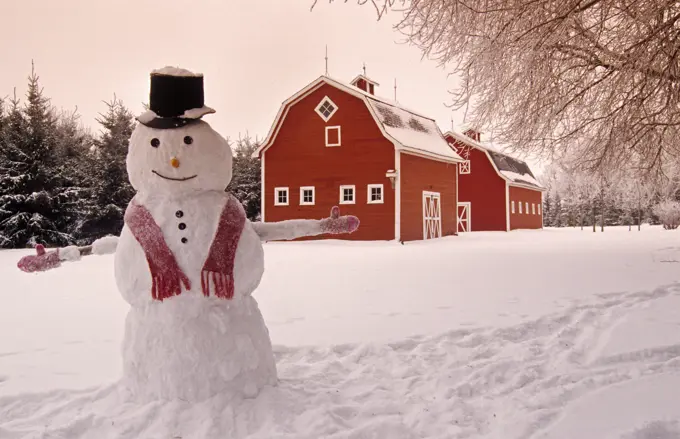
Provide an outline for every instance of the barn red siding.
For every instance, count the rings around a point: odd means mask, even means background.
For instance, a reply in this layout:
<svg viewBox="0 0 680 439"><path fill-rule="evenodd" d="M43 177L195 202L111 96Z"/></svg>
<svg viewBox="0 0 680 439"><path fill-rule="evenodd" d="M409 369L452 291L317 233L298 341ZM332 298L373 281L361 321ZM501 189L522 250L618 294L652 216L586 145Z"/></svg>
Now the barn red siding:
<svg viewBox="0 0 680 439"><path fill-rule="evenodd" d="M308 218L317 219L328 217L331 207L339 205L341 214L355 214L360 220L360 228L352 234L318 236L313 239L391 240L395 237L394 222L395 200L394 191L384 173L395 166L395 154L393 145L385 139L363 101L358 98L326 84L291 106L274 142L264 153L264 218L266 222ZM338 109L327 123L314 111L317 106L326 95L337 105ZM325 126L341 126L341 147L325 147ZM384 204L367 204L367 188L368 184L383 184ZM356 204L339 204L339 189L340 185L355 185ZM315 206L300 206L300 186L315 186ZM289 187L289 206L274 206L274 191L275 187Z"/></svg>
<svg viewBox="0 0 680 439"><path fill-rule="evenodd" d="M400 153L401 206L401 241L407 241L423 239L423 191L439 192L441 197L442 236L453 235L457 234L456 180L457 164L440 162L419 157L410 154Z"/></svg>
<svg viewBox="0 0 680 439"><path fill-rule="evenodd" d="M485 152L475 148L470 148L470 174L459 174L458 179L458 202L470 202L470 217L471 231L507 231L505 203L505 180L499 176ZM447 140L452 143L457 141L448 135Z"/></svg>
<svg viewBox="0 0 680 439"><path fill-rule="evenodd" d="M542 202L542 196L541 192L528 189L510 186L509 193L510 202L515 201L515 212L510 214L510 226L511 230L518 229L539 229L543 227ZM518 203L522 202L522 213L519 213L519 208ZM529 203L529 212L526 211L526 203ZM535 215L532 210L532 203L535 207ZM539 205L541 207L539 215Z"/></svg>

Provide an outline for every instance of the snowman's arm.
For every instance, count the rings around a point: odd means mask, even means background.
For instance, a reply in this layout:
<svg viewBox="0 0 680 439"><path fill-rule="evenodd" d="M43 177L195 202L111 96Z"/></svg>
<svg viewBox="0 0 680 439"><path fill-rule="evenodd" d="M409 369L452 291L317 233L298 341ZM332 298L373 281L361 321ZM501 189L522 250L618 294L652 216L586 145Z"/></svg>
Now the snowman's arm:
<svg viewBox="0 0 680 439"><path fill-rule="evenodd" d="M107 236L96 240L91 245L79 247L74 245L47 251L41 243L36 246L36 254L22 257L16 265L23 271L30 272L43 271L58 267L60 266L62 261L68 261L72 262L80 260L82 256L86 256L94 254L101 255L107 254L115 252L119 238L115 236Z"/></svg>
<svg viewBox="0 0 680 439"><path fill-rule="evenodd" d="M324 233L321 226L321 221L317 220L301 219L303 220L289 220L271 223L257 222L252 223L253 228L262 241L290 240L302 237L318 235Z"/></svg>
<svg viewBox="0 0 680 439"><path fill-rule="evenodd" d="M330 217L320 220L300 219L283 221L270 223L258 222L251 223L254 229L262 241L290 240L307 236L314 236L322 234L335 234L352 233L358 228L359 224L358 218L354 216L339 216L339 208L336 206L331 209L331 213Z"/></svg>

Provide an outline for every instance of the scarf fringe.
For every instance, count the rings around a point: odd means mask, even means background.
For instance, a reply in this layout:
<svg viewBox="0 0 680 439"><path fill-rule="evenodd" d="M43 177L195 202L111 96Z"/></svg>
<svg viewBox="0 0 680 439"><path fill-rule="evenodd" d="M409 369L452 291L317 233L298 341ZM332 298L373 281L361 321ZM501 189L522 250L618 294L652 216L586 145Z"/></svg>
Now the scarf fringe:
<svg viewBox="0 0 680 439"><path fill-rule="evenodd" d="M234 284L233 277L219 272L204 270L201 273L201 284L203 295L207 297L210 297L211 285L215 296L221 298L232 299L234 295Z"/></svg>
<svg viewBox="0 0 680 439"><path fill-rule="evenodd" d="M162 301L173 296L180 295L182 290L181 283L184 282L188 289L188 279L183 279L178 276L170 276L169 278L159 275L152 277L152 297L153 299Z"/></svg>

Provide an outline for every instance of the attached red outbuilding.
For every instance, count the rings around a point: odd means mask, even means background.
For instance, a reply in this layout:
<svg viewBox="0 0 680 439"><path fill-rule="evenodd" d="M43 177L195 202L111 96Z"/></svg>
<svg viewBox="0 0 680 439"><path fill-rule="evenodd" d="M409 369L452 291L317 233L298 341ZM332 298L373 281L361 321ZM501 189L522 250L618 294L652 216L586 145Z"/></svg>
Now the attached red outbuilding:
<svg viewBox="0 0 680 439"><path fill-rule="evenodd" d="M445 133L445 138L465 161L459 165L458 190L458 231L507 231L517 229L539 229L543 227L542 203L542 193L546 190L536 179L528 165L523 161L512 157L495 149L492 145L482 142L480 133L470 129L461 134L453 131Z"/></svg>
<svg viewBox="0 0 680 439"><path fill-rule="evenodd" d="M332 206L339 205L341 213L356 215L362 221L356 233L346 235L320 236L313 239L391 240L410 241L457 234L457 166L464 161L449 145L433 119L404 108L400 104L375 96L377 83L360 74L349 85L326 76L321 76L286 100L282 105L267 137L255 154L262 159L262 221L273 222L290 219L321 218L327 217Z"/></svg>

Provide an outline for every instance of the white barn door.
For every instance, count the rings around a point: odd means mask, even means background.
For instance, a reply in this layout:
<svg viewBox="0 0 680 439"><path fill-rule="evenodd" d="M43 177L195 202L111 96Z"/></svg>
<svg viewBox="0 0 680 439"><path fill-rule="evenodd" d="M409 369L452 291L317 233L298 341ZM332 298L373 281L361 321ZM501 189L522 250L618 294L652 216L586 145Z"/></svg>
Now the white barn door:
<svg viewBox="0 0 680 439"><path fill-rule="evenodd" d="M423 239L441 238L441 208L440 193L424 191L423 194Z"/></svg>
<svg viewBox="0 0 680 439"><path fill-rule="evenodd" d="M457 217L458 229L458 233L466 232L470 232L471 214L471 202L459 202L457 207L457 211L458 219Z"/></svg>

